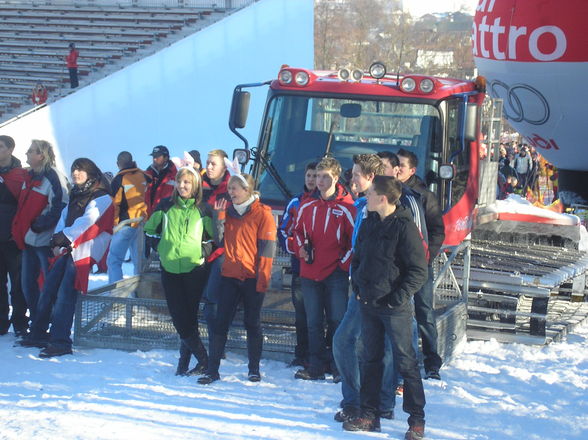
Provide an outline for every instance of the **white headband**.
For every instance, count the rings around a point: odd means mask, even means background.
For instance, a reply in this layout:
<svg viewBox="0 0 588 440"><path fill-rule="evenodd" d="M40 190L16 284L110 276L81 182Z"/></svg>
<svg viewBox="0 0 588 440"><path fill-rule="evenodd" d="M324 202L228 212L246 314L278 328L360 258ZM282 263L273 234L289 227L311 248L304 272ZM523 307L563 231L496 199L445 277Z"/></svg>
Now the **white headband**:
<svg viewBox="0 0 588 440"><path fill-rule="evenodd" d="M232 161L231 161L226 158L224 158L224 162L230 175L236 177L238 177L243 183L245 188L249 188L249 184L242 174L241 173L239 164L237 158L236 158Z"/></svg>

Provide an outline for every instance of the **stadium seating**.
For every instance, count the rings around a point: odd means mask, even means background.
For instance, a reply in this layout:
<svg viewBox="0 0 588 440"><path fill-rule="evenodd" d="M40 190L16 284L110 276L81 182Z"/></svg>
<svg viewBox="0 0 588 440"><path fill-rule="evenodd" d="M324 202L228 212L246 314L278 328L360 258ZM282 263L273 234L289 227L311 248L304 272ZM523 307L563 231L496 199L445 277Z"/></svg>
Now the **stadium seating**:
<svg viewBox="0 0 588 440"><path fill-rule="evenodd" d="M0 122L32 107L31 94L34 86L40 82L49 90L49 102L62 96L69 91L69 77L65 62L69 43L74 42L80 53L78 61L79 67L80 87L123 67L141 56L145 56L164 46L221 18L227 11L223 9L188 7L175 7L93 6L8 3L0 5Z"/></svg>

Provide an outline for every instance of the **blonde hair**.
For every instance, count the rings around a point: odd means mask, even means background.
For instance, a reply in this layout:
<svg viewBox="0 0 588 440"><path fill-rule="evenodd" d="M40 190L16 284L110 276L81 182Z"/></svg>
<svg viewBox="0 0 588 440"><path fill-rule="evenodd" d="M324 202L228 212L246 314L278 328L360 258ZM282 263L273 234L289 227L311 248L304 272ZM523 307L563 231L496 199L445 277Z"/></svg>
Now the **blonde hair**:
<svg viewBox="0 0 588 440"><path fill-rule="evenodd" d="M342 168L339 162L335 158L331 157L324 157L316 166L317 171L321 170L325 170L330 172L335 177L341 176Z"/></svg>
<svg viewBox="0 0 588 440"><path fill-rule="evenodd" d="M42 166L46 169L50 168L55 166L55 156L52 145L48 141L42 140L38 140L34 139L31 143L31 148L36 149L39 153L43 155Z"/></svg>
<svg viewBox="0 0 588 440"><path fill-rule="evenodd" d="M259 192L254 190L255 186L255 182L251 175L244 173L239 176L241 177L235 175L231 176L228 182L228 185L235 184L239 185L248 192L250 196L253 195L259 196L260 194ZM247 182L247 187L244 182L243 179Z"/></svg>
<svg viewBox="0 0 588 440"><path fill-rule="evenodd" d="M208 156L217 156L223 158L227 158L228 160L228 155L224 150L220 149L216 149L211 151L208 153Z"/></svg>
<svg viewBox="0 0 588 440"><path fill-rule="evenodd" d="M200 176L198 172L193 172L196 170L191 170L185 167L181 167L177 173L175 179L177 183L182 177L186 176L190 176L192 184L192 192L189 197L195 199L195 205L197 205L201 202L203 197L202 190L202 181ZM172 196L174 203L177 203L179 197L180 197L176 186L174 189Z"/></svg>

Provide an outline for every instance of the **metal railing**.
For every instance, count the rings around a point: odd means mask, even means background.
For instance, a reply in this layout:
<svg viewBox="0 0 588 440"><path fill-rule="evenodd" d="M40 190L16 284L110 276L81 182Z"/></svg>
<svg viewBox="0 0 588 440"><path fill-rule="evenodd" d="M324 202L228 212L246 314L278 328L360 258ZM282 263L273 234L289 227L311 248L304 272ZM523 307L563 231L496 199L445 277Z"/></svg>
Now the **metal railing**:
<svg viewBox="0 0 588 440"><path fill-rule="evenodd" d="M258 0L0 0L0 6L5 5L25 6L29 5L34 6L61 6L84 7L136 7L181 8L197 8L220 9L239 9L257 1Z"/></svg>

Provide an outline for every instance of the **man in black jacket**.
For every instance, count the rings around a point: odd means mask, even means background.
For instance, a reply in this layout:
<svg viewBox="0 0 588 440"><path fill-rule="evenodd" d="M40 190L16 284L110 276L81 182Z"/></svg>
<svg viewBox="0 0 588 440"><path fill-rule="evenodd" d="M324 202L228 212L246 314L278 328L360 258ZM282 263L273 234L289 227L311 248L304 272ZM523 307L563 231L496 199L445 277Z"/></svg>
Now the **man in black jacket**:
<svg viewBox="0 0 588 440"><path fill-rule="evenodd" d="M433 277L432 262L439 252L445 237L444 225L441 210L435 194L426 188L426 184L415 175L419 161L414 153L401 149L397 153L399 160L399 169L398 180L421 195L421 199L425 212L426 226L428 235L429 255L429 277L422 289L415 296L415 313L422 344L422 349L424 358L425 378L440 379L439 371L442 365L442 360L438 352L436 323L433 306Z"/></svg>
<svg viewBox="0 0 588 440"><path fill-rule="evenodd" d="M355 244L351 270L353 292L358 295L361 317L361 338L363 349L361 355L361 382L360 393L361 415L344 423L344 429L352 431L380 431L379 412L382 381L385 336L392 340L394 360L404 380L403 410L410 415L408 419L409 429L404 438L410 440L423 439L425 421L424 416L425 396L415 351L412 345L412 297L423 285L427 278L427 261L422 237L412 219L410 211L398 203L403 188L397 179L387 176L376 176L366 194L368 215L360 228Z"/></svg>

